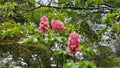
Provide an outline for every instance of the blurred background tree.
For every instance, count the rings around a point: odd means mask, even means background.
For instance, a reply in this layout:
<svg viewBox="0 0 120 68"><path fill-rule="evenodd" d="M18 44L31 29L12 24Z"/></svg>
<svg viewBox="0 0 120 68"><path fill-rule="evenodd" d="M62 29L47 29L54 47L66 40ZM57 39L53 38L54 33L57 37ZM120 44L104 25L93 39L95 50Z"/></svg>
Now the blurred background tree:
<svg viewBox="0 0 120 68"><path fill-rule="evenodd" d="M68 68L69 64L64 65L71 57L70 55L66 54L67 39L72 31L75 31L80 34L81 46L81 51L84 55L84 58L87 60L95 63L97 67L109 68L116 67L120 67L119 62L120 64L120 7L120 0L0 0L0 64L1 62L0 67L8 67L8 68L16 66L32 68L50 68L52 67L59 68L63 67ZM39 32L38 27L40 19L42 16L46 16L49 18L49 22L52 19L56 19L62 21L65 25L67 29L66 30L59 33L57 33L52 30L44 35L47 38L43 38L43 35L43 34ZM76 68L80 68L76 66L78 64L72 64L74 65L70 67ZM81 63L79 64L81 68L83 68ZM89 62L82 62L87 64ZM58 46L55 45L57 44Z"/></svg>

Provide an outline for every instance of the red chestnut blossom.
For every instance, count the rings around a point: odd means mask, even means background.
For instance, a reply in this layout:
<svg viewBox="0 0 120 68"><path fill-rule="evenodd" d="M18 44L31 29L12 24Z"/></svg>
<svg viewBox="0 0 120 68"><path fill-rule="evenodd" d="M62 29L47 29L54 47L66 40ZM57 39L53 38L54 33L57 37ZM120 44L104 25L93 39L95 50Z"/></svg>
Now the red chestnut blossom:
<svg viewBox="0 0 120 68"><path fill-rule="evenodd" d="M49 22L47 17L45 16L44 16L40 19L39 28L40 32L49 31Z"/></svg>
<svg viewBox="0 0 120 68"><path fill-rule="evenodd" d="M68 37L68 47L67 47L70 51L73 56L77 51L80 51L79 45L80 43L79 35L75 32L72 32L70 35L69 39Z"/></svg>
<svg viewBox="0 0 120 68"><path fill-rule="evenodd" d="M63 22L56 20L52 19L54 20L51 21L52 27L56 32L58 32L65 29L65 27L63 23Z"/></svg>

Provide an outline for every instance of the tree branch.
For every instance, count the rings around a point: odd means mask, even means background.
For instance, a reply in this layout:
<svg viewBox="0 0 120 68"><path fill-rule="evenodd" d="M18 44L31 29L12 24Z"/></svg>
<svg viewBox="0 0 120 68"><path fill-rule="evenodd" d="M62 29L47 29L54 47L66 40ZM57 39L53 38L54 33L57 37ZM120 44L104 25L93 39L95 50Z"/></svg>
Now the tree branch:
<svg viewBox="0 0 120 68"><path fill-rule="evenodd" d="M42 7L45 7L57 9L65 9L78 10L92 10L90 11L94 10L98 10L102 8L105 9L103 8L107 9L107 7L91 7L87 8L81 7L63 7L53 6L49 6L42 5L38 6L38 7L26 10L24 13L32 11L36 9L38 9ZM113 9L109 9L107 10L111 10Z"/></svg>
<svg viewBox="0 0 120 68"><path fill-rule="evenodd" d="M112 8L114 7L110 5L104 0L103 0L104 4L105 5Z"/></svg>

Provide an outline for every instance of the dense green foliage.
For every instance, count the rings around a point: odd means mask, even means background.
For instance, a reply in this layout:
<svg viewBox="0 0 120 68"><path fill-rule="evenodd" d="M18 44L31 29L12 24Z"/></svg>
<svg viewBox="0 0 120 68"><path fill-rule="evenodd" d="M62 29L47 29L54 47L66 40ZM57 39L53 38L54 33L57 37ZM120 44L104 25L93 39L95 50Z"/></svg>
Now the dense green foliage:
<svg viewBox="0 0 120 68"><path fill-rule="evenodd" d="M101 67L105 68L120 67L120 14L120 1L118 0L47 0L47 2L43 0L36 1L34 0L0 0L0 67L4 67L9 68L13 66L16 66L32 68L85 68L92 68ZM60 21L64 22L66 28L64 31L56 32L52 29L51 24L50 25L50 31L48 32L42 33L38 30L40 18L43 16L47 16L49 19L49 24L52 19L60 20ZM83 59L79 59L74 56L71 56L69 52L68 52L66 48L67 46L67 42L69 35L73 31L77 32L80 36L80 53L82 53L84 58ZM10 60L4 61L4 60L9 57L12 56L12 60Z"/></svg>

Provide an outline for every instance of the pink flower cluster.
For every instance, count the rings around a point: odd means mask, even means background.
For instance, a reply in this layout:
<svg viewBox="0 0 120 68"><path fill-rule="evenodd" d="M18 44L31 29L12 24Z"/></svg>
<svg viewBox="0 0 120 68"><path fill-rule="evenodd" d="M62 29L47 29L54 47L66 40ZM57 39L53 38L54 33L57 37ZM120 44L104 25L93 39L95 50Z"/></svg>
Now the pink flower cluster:
<svg viewBox="0 0 120 68"><path fill-rule="evenodd" d="M63 22L56 20L52 19L54 20L51 21L52 27L56 32L58 32L65 29L65 27L63 23Z"/></svg>
<svg viewBox="0 0 120 68"><path fill-rule="evenodd" d="M76 55L74 54L78 51L80 51L79 45L80 43L79 35L75 32L73 32L69 35L71 36L68 38L68 46L67 47L70 51L72 55ZM49 27L50 29L48 18L45 16L43 16L40 20L39 28L40 32L42 32L49 31ZM62 31L60 30L65 30L65 26L64 26L63 22L56 20L53 19L51 22L52 28L57 32Z"/></svg>
<svg viewBox="0 0 120 68"><path fill-rule="evenodd" d="M70 35L69 39L68 37L68 47L67 47L70 51L73 56L77 51L80 51L79 45L80 43L79 35L75 32L72 32Z"/></svg>
<svg viewBox="0 0 120 68"><path fill-rule="evenodd" d="M49 31L49 22L47 17L45 16L43 16L40 20L39 28L40 32Z"/></svg>
<svg viewBox="0 0 120 68"><path fill-rule="evenodd" d="M50 29L48 18L45 16L43 16L40 20L39 28L40 32L49 31L49 27ZM52 28L57 32L58 32L65 29L65 27L63 23L63 22L56 20L53 19L51 22Z"/></svg>

